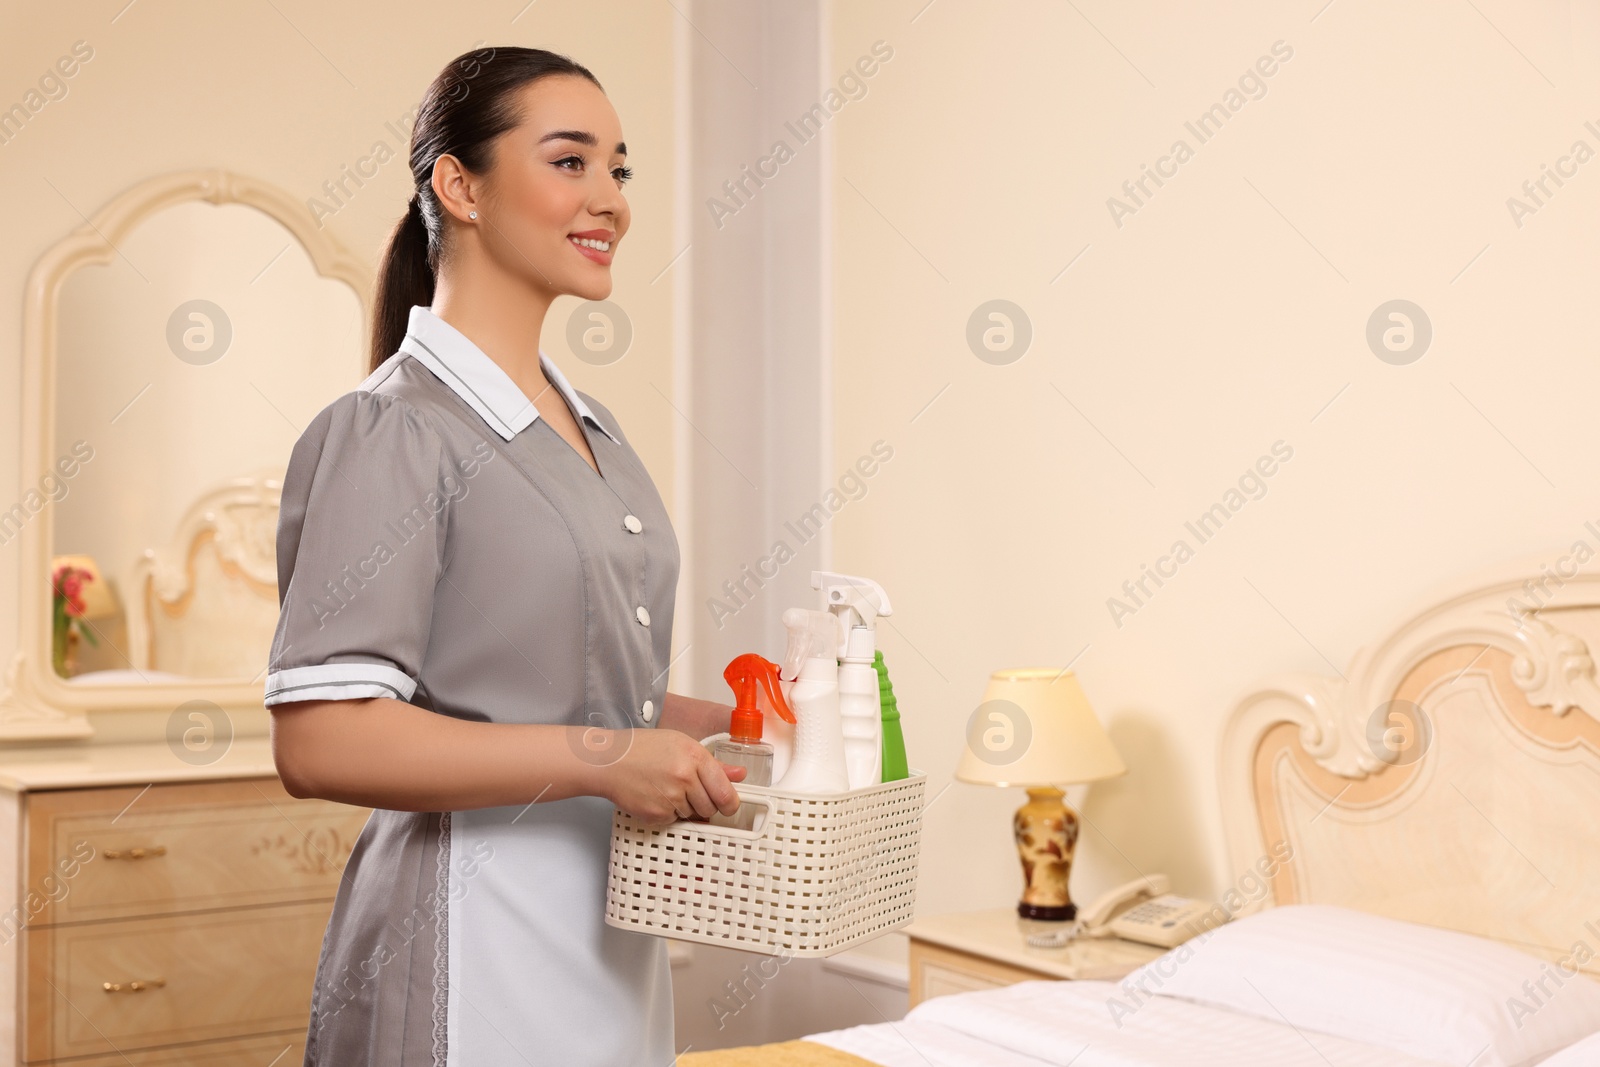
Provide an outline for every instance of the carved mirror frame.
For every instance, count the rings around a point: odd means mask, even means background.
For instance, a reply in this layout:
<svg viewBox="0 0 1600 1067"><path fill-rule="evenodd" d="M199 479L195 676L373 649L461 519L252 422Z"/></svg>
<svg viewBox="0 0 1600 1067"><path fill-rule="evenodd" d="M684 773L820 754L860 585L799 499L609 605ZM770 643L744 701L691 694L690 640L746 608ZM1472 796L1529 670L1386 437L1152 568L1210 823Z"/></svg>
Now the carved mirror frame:
<svg viewBox="0 0 1600 1067"><path fill-rule="evenodd" d="M175 172L145 181L113 199L92 218L44 253L31 271L25 288L21 412L21 484L25 491L49 471L55 446L58 348L58 305L63 284L76 269L111 262L122 238L151 217L169 207L196 200L253 207L277 221L299 240L319 276L349 284L360 302L363 331L370 320L371 269L318 226L306 206L284 190L260 180L217 168ZM54 504L48 501L19 531L18 647L0 682L0 740L84 739L94 733L86 714L91 710L175 708L186 701L204 699L223 707L261 706L265 681L237 682L198 678L190 682L117 685L72 685L55 673L51 661L50 564L54 542Z"/></svg>

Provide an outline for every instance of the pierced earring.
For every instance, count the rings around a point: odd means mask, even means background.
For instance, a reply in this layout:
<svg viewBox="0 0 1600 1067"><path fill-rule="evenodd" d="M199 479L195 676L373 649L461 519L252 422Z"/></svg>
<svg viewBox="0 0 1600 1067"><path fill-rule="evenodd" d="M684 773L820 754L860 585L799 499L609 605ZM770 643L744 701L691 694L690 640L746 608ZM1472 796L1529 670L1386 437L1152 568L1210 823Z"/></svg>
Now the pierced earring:
<svg viewBox="0 0 1600 1067"><path fill-rule="evenodd" d="M469 214L469 219L477 219L477 212L472 210Z"/></svg>

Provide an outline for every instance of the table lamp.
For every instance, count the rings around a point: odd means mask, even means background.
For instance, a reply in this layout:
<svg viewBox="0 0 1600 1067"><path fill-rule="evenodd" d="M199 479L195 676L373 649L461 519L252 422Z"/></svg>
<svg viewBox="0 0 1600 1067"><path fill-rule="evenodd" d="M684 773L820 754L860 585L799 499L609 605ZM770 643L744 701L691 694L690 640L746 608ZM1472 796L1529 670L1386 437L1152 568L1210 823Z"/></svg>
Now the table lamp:
<svg viewBox="0 0 1600 1067"><path fill-rule="evenodd" d="M1025 888L1017 910L1022 919L1068 922L1076 917L1076 906L1069 897L1068 880L1080 824L1076 813L1063 802L1064 792L1053 783L1079 784L1122 775L1127 769L1099 722L1073 672L1055 668L1013 668L992 672L982 702L969 721L967 740L954 778L972 784L1025 787L1029 799L1013 816L1014 835L1023 870Z"/></svg>

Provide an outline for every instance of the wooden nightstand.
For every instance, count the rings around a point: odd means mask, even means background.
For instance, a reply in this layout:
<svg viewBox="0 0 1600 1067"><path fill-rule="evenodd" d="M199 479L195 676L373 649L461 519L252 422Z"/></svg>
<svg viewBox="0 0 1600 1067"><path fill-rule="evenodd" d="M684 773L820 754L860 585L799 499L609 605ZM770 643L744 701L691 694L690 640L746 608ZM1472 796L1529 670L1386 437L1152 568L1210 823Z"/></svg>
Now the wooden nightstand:
<svg viewBox="0 0 1600 1067"><path fill-rule="evenodd" d="M1051 929L1055 926L1021 919L1013 906L981 911L949 914L917 920L903 930L909 939L909 1006L942 994L994 988L1026 980L1117 980L1166 951L1160 948L1114 938L1081 939L1058 948L1038 948L1027 945L1026 933Z"/></svg>

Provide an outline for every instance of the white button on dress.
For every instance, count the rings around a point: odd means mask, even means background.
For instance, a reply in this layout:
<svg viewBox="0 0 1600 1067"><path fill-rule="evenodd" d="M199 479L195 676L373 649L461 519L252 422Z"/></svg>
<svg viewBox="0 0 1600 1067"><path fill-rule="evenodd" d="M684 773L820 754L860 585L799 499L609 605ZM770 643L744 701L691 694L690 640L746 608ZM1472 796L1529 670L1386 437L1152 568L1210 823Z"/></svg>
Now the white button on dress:
<svg viewBox="0 0 1600 1067"><path fill-rule="evenodd" d="M650 618L648 610L645 606L641 605L636 608L636 617L640 623L648 627L650 623Z"/></svg>
<svg viewBox="0 0 1600 1067"><path fill-rule="evenodd" d="M648 722L652 720L654 711L654 705L652 700L646 699L642 705L641 712L644 721Z"/></svg>
<svg viewBox="0 0 1600 1067"><path fill-rule="evenodd" d="M634 514L629 514L624 517L623 523L626 529L633 533L640 533L642 530L642 523Z"/></svg>

